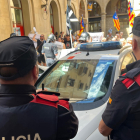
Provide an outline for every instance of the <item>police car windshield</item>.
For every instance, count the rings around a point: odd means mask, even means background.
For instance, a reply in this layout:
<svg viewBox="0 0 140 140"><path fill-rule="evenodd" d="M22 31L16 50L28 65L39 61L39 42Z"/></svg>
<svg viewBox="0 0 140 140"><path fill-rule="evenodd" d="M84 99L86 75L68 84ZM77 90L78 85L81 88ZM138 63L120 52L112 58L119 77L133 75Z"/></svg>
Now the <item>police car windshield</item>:
<svg viewBox="0 0 140 140"><path fill-rule="evenodd" d="M110 84L111 78L112 73L115 60L100 60L94 59L92 60L62 60L58 61L56 65L50 69L48 73L44 75L42 81L37 85L40 85L36 88L40 89L42 88L42 84L44 84L44 88L47 88L48 91L55 92L59 92L61 97L70 99L70 102L87 103L94 102L103 98L106 94L108 90Z"/></svg>

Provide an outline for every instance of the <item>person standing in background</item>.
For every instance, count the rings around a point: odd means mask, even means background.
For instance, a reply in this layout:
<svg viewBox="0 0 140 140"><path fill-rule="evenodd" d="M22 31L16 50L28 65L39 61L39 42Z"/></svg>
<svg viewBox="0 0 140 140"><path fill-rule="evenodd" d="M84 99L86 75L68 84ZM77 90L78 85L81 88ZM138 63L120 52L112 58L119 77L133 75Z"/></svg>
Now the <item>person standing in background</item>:
<svg viewBox="0 0 140 140"><path fill-rule="evenodd" d="M45 39L43 34L40 35L40 40L35 38L37 33L34 34L36 35L34 35L32 40L35 42L37 42L37 48L36 49L39 54L38 55L38 65L41 65L41 61L43 64L43 66L46 66L45 58L43 54L42 53L42 47L44 43L46 43Z"/></svg>
<svg viewBox="0 0 140 140"><path fill-rule="evenodd" d="M56 44L54 43L56 39L54 34L50 34L47 40L47 43L44 44L42 50L42 54L44 54L45 55L47 60L46 59L47 63L46 61L48 67L50 67L54 62L55 64L56 59L55 61L57 54L58 56L58 49Z"/></svg>

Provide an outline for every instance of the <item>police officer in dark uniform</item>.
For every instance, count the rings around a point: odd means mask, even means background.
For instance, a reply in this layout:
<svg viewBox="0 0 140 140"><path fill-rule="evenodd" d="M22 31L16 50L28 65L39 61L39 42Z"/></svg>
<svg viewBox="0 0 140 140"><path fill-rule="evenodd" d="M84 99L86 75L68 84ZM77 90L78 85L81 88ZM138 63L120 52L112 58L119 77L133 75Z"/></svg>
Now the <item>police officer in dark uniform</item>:
<svg viewBox="0 0 140 140"><path fill-rule="evenodd" d="M56 57L58 54L58 49L56 44L54 44L54 43L56 39L55 35L54 34L50 34L47 40L47 43L44 44L42 50L42 54L45 54L46 58L46 62L48 67L50 67L55 61Z"/></svg>
<svg viewBox="0 0 140 140"><path fill-rule="evenodd" d="M120 76L118 80L117 80L113 89L111 93L107 107L102 116L102 119L99 125L99 130L102 135L107 136L111 134L111 139L116 140L140 140L140 16L134 19L134 25L132 30L133 36L132 46L133 52L135 55L138 61L126 66L127 70L127 73Z"/></svg>
<svg viewBox="0 0 140 140"><path fill-rule="evenodd" d="M80 37L79 40L79 42L81 43L77 44L76 50L79 49L80 45L85 43L89 43L93 41L92 40L90 34L87 32L83 32Z"/></svg>
<svg viewBox="0 0 140 140"><path fill-rule="evenodd" d="M38 74L37 57L34 45L32 40L27 37L19 36L14 36L16 37L9 38L1 42L0 43L0 84L1 82L0 89L0 139L5 140L18 140L22 139L27 140L68 140L72 138L76 135L78 128L78 120L73 111L72 106L67 100L59 100L55 93L51 93L43 91L36 93L36 90L34 86L38 78Z"/></svg>

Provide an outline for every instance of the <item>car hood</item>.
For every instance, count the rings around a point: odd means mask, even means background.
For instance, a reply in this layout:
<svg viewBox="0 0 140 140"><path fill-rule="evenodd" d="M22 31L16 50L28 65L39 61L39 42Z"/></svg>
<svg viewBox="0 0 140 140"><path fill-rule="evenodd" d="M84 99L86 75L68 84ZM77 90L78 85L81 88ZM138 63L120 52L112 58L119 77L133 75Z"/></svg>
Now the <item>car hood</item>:
<svg viewBox="0 0 140 140"><path fill-rule="evenodd" d="M106 102L105 104L104 104L101 106L97 108L91 110L79 111L75 111L76 116L77 116L79 121L79 125L78 132L76 136L73 140L85 140L97 129L102 118L102 115L104 111L107 104Z"/></svg>

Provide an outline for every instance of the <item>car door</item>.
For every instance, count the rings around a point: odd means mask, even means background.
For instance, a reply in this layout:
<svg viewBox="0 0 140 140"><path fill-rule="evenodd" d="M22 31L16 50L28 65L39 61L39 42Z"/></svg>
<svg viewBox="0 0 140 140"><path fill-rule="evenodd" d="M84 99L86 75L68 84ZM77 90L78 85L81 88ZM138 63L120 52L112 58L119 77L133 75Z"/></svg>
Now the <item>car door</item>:
<svg viewBox="0 0 140 140"><path fill-rule="evenodd" d="M126 67L126 65L130 64L136 61L136 59L132 51L132 48L131 47L124 50L124 51L119 54L119 59L117 61L116 69L115 72L114 83L114 85L119 76L127 72Z"/></svg>
<svg viewBox="0 0 140 140"><path fill-rule="evenodd" d="M124 57L122 61L120 71L120 75L123 75L121 74L127 73L127 71L126 66L136 61L134 54L132 52L128 52Z"/></svg>

